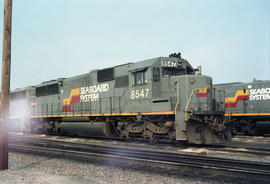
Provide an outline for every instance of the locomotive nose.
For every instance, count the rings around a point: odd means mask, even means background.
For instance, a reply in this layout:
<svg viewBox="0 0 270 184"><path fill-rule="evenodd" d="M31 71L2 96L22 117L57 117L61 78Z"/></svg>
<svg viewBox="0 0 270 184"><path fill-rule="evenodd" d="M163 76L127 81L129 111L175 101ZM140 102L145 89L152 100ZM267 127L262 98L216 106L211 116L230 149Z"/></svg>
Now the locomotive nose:
<svg viewBox="0 0 270 184"><path fill-rule="evenodd" d="M175 108L176 137L177 140L187 140L192 143L199 144L224 143L231 138L231 132L224 115L224 111L219 111L219 107L216 103L222 99L217 100L216 93L214 88L212 88L212 79L209 77L201 75L186 75L182 76L176 76L177 89L176 96L177 96L177 100Z"/></svg>

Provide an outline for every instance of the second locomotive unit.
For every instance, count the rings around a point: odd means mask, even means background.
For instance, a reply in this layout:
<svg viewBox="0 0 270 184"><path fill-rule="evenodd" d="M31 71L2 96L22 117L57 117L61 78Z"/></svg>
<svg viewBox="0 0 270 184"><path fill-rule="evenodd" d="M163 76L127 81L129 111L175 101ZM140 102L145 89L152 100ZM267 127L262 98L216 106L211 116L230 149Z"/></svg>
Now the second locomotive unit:
<svg viewBox="0 0 270 184"><path fill-rule="evenodd" d="M231 126L228 119L224 115L224 93L212 87L212 81L211 77L200 75L195 75L195 69L184 59L177 55L172 55L169 57L160 57L146 60L134 63L129 63L109 68L91 71L85 74L69 78L63 78L46 82L34 87L36 93L30 99L29 105L31 106L31 113L26 121L27 127L31 127L31 131L47 131L54 134L71 134L75 135L80 132L86 135L95 136L120 137L126 139L143 139L155 142L160 139L179 140L187 141L191 143L200 144L224 143L231 139Z"/></svg>
<svg viewBox="0 0 270 184"><path fill-rule="evenodd" d="M226 98L225 97L226 116L230 117L231 120L233 120L235 131L249 135L260 135L269 134L270 132L270 80L255 80L255 78L252 82L246 83L235 83L219 84L214 86L224 91Z"/></svg>

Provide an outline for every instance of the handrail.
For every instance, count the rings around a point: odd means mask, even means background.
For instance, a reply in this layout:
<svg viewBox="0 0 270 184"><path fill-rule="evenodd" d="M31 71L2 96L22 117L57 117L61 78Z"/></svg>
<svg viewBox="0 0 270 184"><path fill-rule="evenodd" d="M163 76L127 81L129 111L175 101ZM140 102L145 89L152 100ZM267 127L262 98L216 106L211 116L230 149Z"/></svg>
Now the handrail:
<svg viewBox="0 0 270 184"><path fill-rule="evenodd" d="M179 87L178 89L179 84L179 80L176 78L177 82L177 103L176 103L174 111L175 111L175 116L176 114L176 113L179 103Z"/></svg>
<svg viewBox="0 0 270 184"><path fill-rule="evenodd" d="M178 114L176 114L179 103L179 87L178 89L179 85L179 80L180 79L176 78L177 82L177 102L175 106L174 112L175 112L175 126L176 124L177 117L176 116Z"/></svg>
<svg viewBox="0 0 270 184"><path fill-rule="evenodd" d="M197 91L199 89L196 88L194 89L193 89L190 95L187 103L185 109L185 121L189 120L187 118L187 109L189 105L191 98L195 90Z"/></svg>

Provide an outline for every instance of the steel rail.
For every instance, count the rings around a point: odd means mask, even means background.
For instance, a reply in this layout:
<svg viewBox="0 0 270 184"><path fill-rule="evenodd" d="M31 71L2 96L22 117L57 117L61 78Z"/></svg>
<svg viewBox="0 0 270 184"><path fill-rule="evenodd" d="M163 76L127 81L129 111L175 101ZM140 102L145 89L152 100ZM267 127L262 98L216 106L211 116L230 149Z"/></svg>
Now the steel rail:
<svg viewBox="0 0 270 184"><path fill-rule="evenodd" d="M228 145L224 146L218 145L207 145L203 146L199 145L192 145L194 146L184 144L177 148L183 149L192 147L197 148L204 148L211 151L221 152L236 153L241 153L251 155L270 156L270 148L254 147L253 147L250 145L241 145L241 147L236 145ZM171 143L166 142L162 142L154 145L150 145L155 149L156 148L160 149L164 146L166 146L170 145L174 148L176 148L176 146L171 144ZM93 137L95 138L90 138L95 140L110 141L114 141L123 142L123 140L115 138L101 138ZM58 135L57 139L53 139L53 141L58 142L64 140L71 137L59 136ZM51 139L49 138L36 137L32 137L27 141L31 141L33 139L37 140L41 140L45 143L45 139ZM15 139L17 137L23 137L23 139L28 138L24 135L15 135ZM139 142L140 143L145 143L145 141L139 140L133 143L135 143ZM103 143L97 143L101 145ZM60 137L61 139L59 140L58 138ZM52 142L52 140L48 141L51 142Z"/></svg>
<svg viewBox="0 0 270 184"><path fill-rule="evenodd" d="M42 153L49 153L55 155L67 155L87 158L91 158L94 156L129 160L152 163L159 163L171 165L186 166L195 168L199 168L222 171L245 174L253 175L258 177L258 175L270 178L270 163L250 161L238 160L234 159L218 158L206 156L187 154L177 153L165 151L156 151L139 148L128 148L119 146L107 145L106 146L102 145L85 143L71 142L60 140L55 140L42 138L24 137L21 136L17 138L9 138L9 149L17 151L32 151Z"/></svg>

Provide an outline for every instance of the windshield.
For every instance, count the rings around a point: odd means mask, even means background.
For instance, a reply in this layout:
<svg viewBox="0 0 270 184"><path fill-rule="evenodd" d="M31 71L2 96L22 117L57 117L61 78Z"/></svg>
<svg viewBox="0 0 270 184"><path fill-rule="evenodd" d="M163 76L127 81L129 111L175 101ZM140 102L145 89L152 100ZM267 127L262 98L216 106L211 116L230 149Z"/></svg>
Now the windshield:
<svg viewBox="0 0 270 184"><path fill-rule="evenodd" d="M185 71L180 69L174 68L162 68L162 76L165 78L169 78L170 76L181 75L186 74L183 72Z"/></svg>

